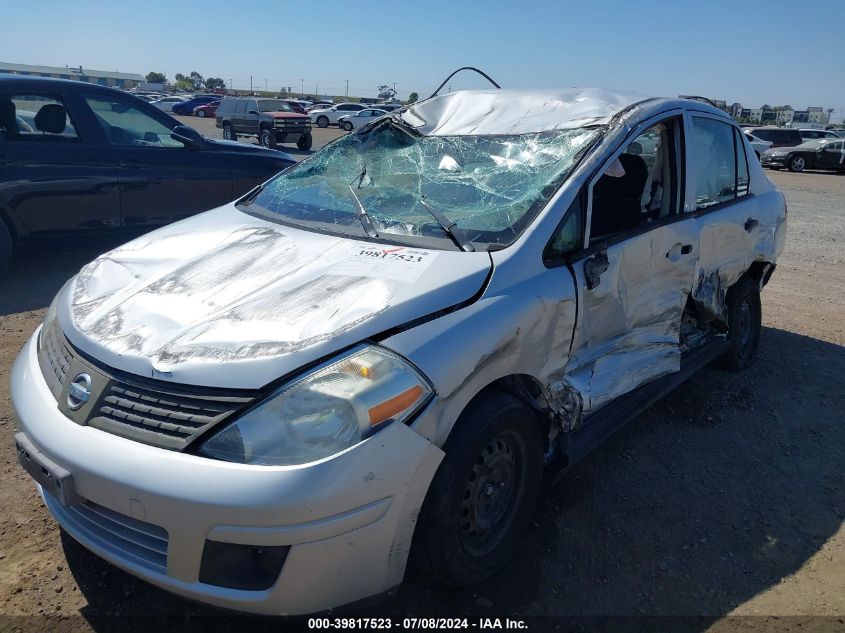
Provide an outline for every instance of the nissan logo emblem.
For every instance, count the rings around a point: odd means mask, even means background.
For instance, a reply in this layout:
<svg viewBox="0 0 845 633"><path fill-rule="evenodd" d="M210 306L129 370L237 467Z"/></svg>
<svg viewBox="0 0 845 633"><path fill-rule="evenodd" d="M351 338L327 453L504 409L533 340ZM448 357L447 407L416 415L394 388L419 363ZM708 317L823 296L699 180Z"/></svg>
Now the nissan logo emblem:
<svg viewBox="0 0 845 633"><path fill-rule="evenodd" d="M91 377L86 373L80 373L71 382L68 387L67 400L68 407L72 410L76 410L83 406L90 398L92 393L91 389L92 385Z"/></svg>

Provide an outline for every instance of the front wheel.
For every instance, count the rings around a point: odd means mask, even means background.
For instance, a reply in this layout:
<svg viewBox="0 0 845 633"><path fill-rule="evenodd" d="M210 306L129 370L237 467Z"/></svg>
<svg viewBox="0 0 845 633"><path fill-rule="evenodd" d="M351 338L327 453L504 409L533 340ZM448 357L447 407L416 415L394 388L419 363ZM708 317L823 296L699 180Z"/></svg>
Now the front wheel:
<svg viewBox="0 0 845 633"><path fill-rule="evenodd" d="M273 133L270 129L264 128L260 132L259 137L259 141L260 145L266 148L274 149L276 146L276 142L275 137Z"/></svg>
<svg viewBox="0 0 845 633"><path fill-rule="evenodd" d="M795 155L789 158L788 167L789 171L794 172L803 172L806 166L806 161L801 155Z"/></svg>
<svg viewBox="0 0 845 633"><path fill-rule="evenodd" d="M461 416L444 448L446 455L437 472L423 504L412 548L413 561L432 577L451 585L466 585L481 582L500 570L512 555L514 543L532 516L539 494L542 479L543 449L537 418L529 407L513 395L502 392L493 392L471 404Z"/></svg>
<svg viewBox="0 0 845 633"><path fill-rule="evenodd" d="M744 370L753 365L756 358L762 324L762 314L759 284L752 277L744 276L729 289L726 296L727 306L728 334L729 348L717 363L723 369L736 372Z"/></svg>
<svg viewBox="0 0 845 633"><path fill-rule="evenodd" d="M311 149L313 142L312 135L309 133L303 133L299 138L296 144L298 149L303 151L307 151Z"/></svg>
<svg viewBox="0 0 845 633"><path fill-rule="evenodd" d="M205 111L203 110L198 110L195 115L201 118L207 117L206 116Z"/></svg>
<svg viewBox="0 0 845 633"><path fill-rule="evenodd" d="M323 128L324 128L328 127L329 123L329 121L327 117L323 115L322 115L317 118L316 124L317 122L318 127Z"/></svg>
<svg viewBox="0 0 845 633"><path fill-rule="evenodd" d="M350 122L346 121L348 122L344 122L343 127L347 132L351 132L353 130L353 126Z"/></svg>
<svg viewBox="0 0 845 633"><path fill-rule="evenodd" d="M228 140L236 141L237 137L230 123L225 123L223 127L223 139Z"/></svg>

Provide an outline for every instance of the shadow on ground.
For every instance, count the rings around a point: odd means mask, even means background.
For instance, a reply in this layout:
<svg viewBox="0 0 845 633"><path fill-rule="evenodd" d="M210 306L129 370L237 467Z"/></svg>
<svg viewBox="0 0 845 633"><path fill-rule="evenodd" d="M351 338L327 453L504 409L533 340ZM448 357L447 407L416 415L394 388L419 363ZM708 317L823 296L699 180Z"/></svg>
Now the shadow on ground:
<svg viewBox="0 0 845 633"><path fill-rule="evenodd" d="M845 348L776 329L764 328L757 365L740 375L707 369L617 434L547 492L533 524L516 549L512 562L492 580L473 588L444 587L410 569L396 597L356 615L401 618L409 615L478 616L531 615L574 616L703 616L691 628L702 631L717 618L779 583L821 550L843 521L845 490L841 465L845 462L845 430L840 413L845 407L841 378L845 373ZM204 629L231 625L231 616L172 596L114 569L65 536L63 546L70 567L88 603L81 613L96 630L126 629L129 618L111 618L116 615L150 616L139 621L165 626L202 622ZM280 621L246 617L241 624L255 629L279 630Z"/></svg>

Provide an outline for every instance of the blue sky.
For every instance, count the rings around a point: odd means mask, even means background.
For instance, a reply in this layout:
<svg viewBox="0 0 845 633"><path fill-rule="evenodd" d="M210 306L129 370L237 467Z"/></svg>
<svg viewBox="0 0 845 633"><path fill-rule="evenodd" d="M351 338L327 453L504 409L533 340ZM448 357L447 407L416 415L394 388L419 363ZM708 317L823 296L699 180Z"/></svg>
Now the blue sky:
<svg viewBox="0 0 845 633"><path fill-rule="evenodd" d="M343 95L348 79L350 95L374 96L377 85L394 82L402 99L412 90L426 96L453 68L472 64L485 70L505 88L592 86L623 89L654 95L700 94L753 106L790 104L797 108L812 105L836 108L835 119L845 115L845 0L816 0L805 5L783 0L708 1L538 1L312 0L178 1L147 0L124 2L42 0L4 3L0 61L52 65L82 65L89 68L142 73L157 69L169 75L194 71L233 80L235 88L248 88L251 74L256 87L305 86L305 91ZM453 88L479 87L483 84L468 78L453 81Z"/></svg>

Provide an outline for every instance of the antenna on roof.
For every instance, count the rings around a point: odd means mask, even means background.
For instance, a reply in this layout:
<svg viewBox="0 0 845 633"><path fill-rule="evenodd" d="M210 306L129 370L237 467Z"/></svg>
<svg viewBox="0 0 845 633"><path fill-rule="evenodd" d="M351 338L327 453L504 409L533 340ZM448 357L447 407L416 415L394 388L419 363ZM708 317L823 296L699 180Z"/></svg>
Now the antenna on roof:
<svg viewBox="0 0 845 633"><path fill-rule="evenodd" d="M489 81L496 89L501 89L501 86L485 73L482 71L474 67L461 67L450 74L438 87L430 96L429 98L433 98L447 83L453 76L462 71L467 70L474 71Z"/></svg>

